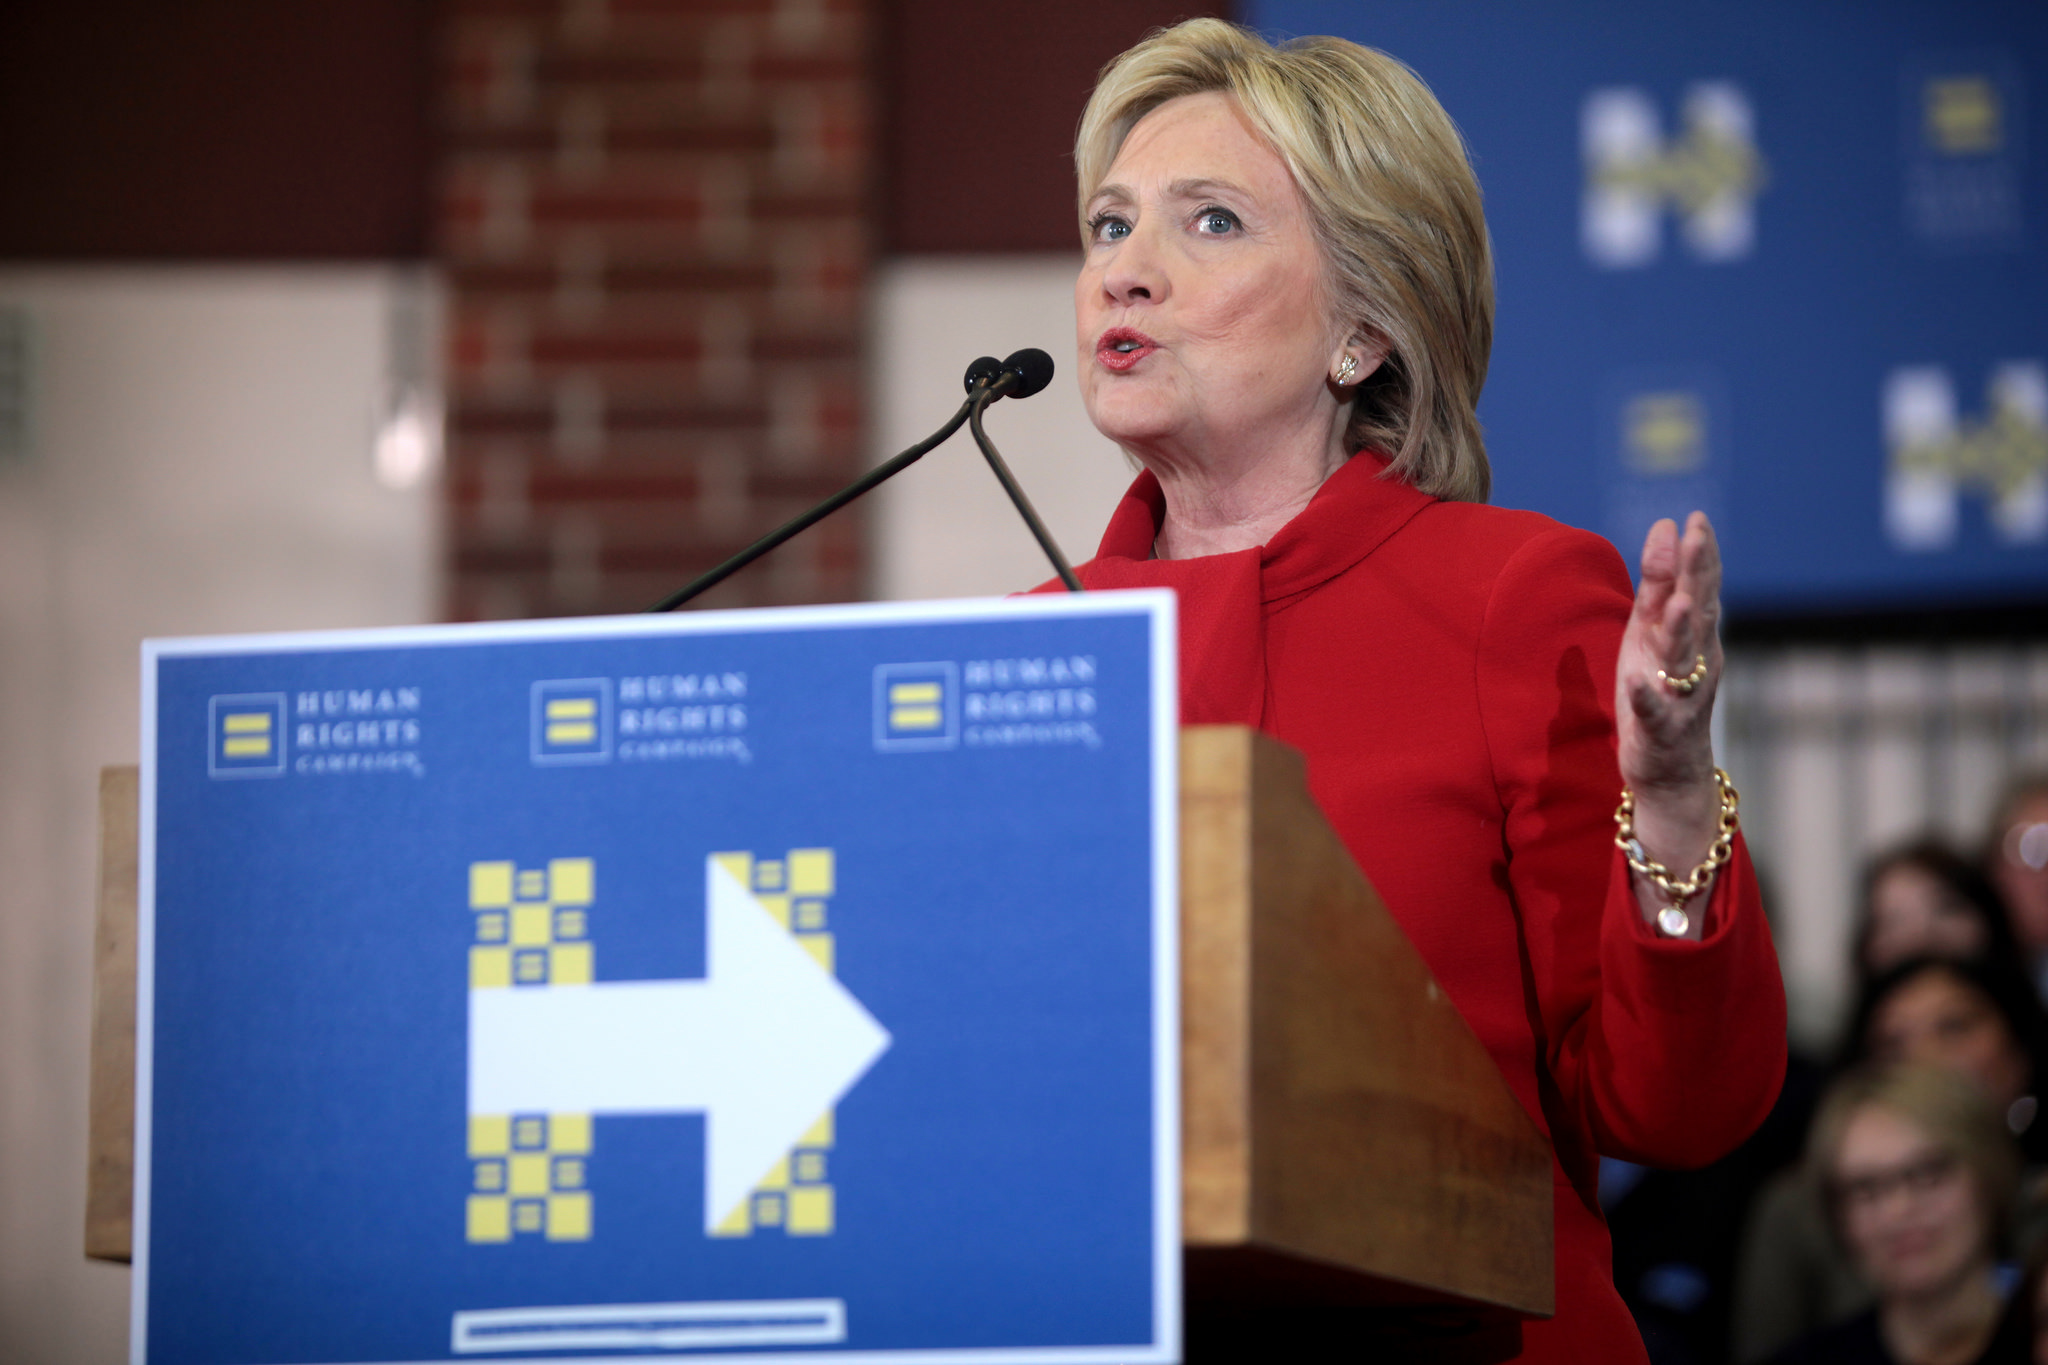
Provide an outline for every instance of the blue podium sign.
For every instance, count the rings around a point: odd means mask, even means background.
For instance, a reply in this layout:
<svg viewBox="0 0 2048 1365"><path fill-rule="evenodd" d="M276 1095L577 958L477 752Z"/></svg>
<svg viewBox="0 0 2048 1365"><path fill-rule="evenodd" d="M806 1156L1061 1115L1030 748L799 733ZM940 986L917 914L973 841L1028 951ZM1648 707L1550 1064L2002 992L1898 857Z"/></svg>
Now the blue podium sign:
<svg viewBox="0 0 2048 1365"><path fill-rule="evenodd" d="M1172 596L1148 591L969 603L829 608L148 642L144 650L141 950L133 1358L140 1365L290 1365L498 1358L1099 1362L1179 1359L1176 689Z"/></svg>

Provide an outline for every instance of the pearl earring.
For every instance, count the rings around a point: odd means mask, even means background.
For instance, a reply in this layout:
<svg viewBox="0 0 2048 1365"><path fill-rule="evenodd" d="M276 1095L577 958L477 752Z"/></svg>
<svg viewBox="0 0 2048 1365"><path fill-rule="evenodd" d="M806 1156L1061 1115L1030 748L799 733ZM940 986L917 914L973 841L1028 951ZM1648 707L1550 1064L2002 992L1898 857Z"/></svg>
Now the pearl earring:
<svg viewBox="0 0 2048 1365"><path fill-rule="evenodd" d="M1335 379L1336 384L1341 387L1349 385L1358 367L1358 360L1352 355L1346 354L1343 358Z"/></svg>

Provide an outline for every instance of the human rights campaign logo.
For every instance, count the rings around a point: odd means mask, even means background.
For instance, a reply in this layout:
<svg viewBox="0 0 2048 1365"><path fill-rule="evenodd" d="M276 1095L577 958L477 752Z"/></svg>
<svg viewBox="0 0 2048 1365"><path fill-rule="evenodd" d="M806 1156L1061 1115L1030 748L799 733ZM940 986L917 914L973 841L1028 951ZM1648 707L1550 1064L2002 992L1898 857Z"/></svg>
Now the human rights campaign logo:
<svg viewBox="0 0 2048 1365"><path fill-rule="evenodd" d="M1767 175L1756 141L1752 107L1745 91L1730 81L1698 82L1688 89L1681 111L1683 133L1667 139L1658 105L1649 93L1637 87L1611 87L1590 91L1581 109L1581 146L1585 170L1580 235L1587 258L1608 270L1645 266L1660 257L1665 215L1674 216L1689 253L1702 262L1726 263L1751 256L1756 242L1756 204Z"/></svg>
<svg viewBox="0 0 2048 1365"><path fill-rule="evenodd" d="M536 765L607 763L612 753L613 723L612 684L609 678L539 681L532 686L531 728L531 758Z"/></svg>
<svg viewBox="0 0 2048 1365"><path fill-rule="evenodd" d="M1960 504L1966 494L1983 500L1995 538L2014 546L2048 541L2048 364L2037 358L2002 362L1989 374L1980 415L1961 412L1954 379L1943 366L1905 366L1892 370L1885 383L1883 399L1885 433L1889 452L1884 509L1886 533L1894 547L1911 552L1945 551L1957 542L1961 525Z"/></svg>
<svg viewBox="0 0 2048 1365"><path fill-rule="evenodd" d="M953 748L959 739L960 699L957 666L951 662L884 664L874 670L874 743L878 751L909 751Z"/></svg>
<svg viewBox="0 0 2048 1365"><path fill-rule="evenodd" d="M1669 516L1682 526L1691 509L1704 510L1719 523L1725 522L1721 479L1730 424L1725 385L1713 369L1696 365L1633 368L1612 375L1601 388L1601 404L1611 452L1604 493L1606 535L1627 553L1633 553L1655 521Z"/></svg>
<svg viewBox="0 0 2048 1365"><path fill-rule="evenodd" d="M285 763L285 698L283 693L220 695L209 698L209 776L216 778L282 776Z"/></svg>
<svg viewBox="0 0 2048 1365"><path fill-rule="evenodd" d="M1916 57L1906 68L1902 85L1905 159L1906 219L1911 230L1924 241L1945 246L2013 246L2021 243L2025 102L2018 64L2003 52Z"/></svg>

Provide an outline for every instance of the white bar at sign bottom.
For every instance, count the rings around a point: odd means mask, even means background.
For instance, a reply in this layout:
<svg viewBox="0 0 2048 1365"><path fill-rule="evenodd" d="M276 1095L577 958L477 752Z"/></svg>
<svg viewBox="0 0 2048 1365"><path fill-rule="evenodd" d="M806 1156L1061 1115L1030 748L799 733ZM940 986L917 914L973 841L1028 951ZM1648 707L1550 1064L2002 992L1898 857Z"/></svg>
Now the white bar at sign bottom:
<svg viewBox="0 0 2048 1365"><path fill-rule="evenodd" d="M830 1344L844 1340L846 1332L845 1302L839 1299L799 1299L492 1309L457 1312L454 1316L452 1349L458 1354L596 1349L706 1349L715 1347Z"/></svg>

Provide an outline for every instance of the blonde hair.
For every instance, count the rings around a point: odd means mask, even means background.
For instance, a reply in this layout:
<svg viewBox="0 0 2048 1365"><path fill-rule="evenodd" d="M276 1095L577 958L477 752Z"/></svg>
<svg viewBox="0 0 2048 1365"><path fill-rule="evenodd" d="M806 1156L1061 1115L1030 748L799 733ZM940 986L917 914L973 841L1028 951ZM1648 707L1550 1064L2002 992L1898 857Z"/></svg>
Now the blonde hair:
<svg viewBox="0 0 2048 1365"><path fill-rule="evenodd" d="M1841 1219L1834 1184L1834 1169L1850 1122L1866 1108L1883 1108L1911 1122L1940 1147L1958 1158L1971 1176L1981 1210L2000 1250L2009 1243L2012 1213L2019 1189L2020 1155L2003 1117L1975 1081L1951 1069L1918 1062L1852 1071L1829 1088L1815 1116L1808 1146L1808 1169L1828 1204L1831 1229L1841 1239Z"/></svg>
<svg viewBox="0 0 2048 1365"><path fill-rule="evenodd" d="M1227 93L1282 159L1304 199L1327 269L1327 282L1342 325L1388 346L1380 370L1358 386L1346 435L1349 450L1374 448L1393 455L1392 473L1435 497L1484 502L1491 476L1475 408L1489 362L1494 301L1491 257L1479 190L1457 128L1421 79L1405 65L1384 53L1336 38L1307 36L1275 46L1245 29L1214 19L1194 19L1154 33L1105 67L1081 120L1075 151L1085 242L1087 205L1132 128L1149 112L1173 98L1209 92Z"/></svg>

